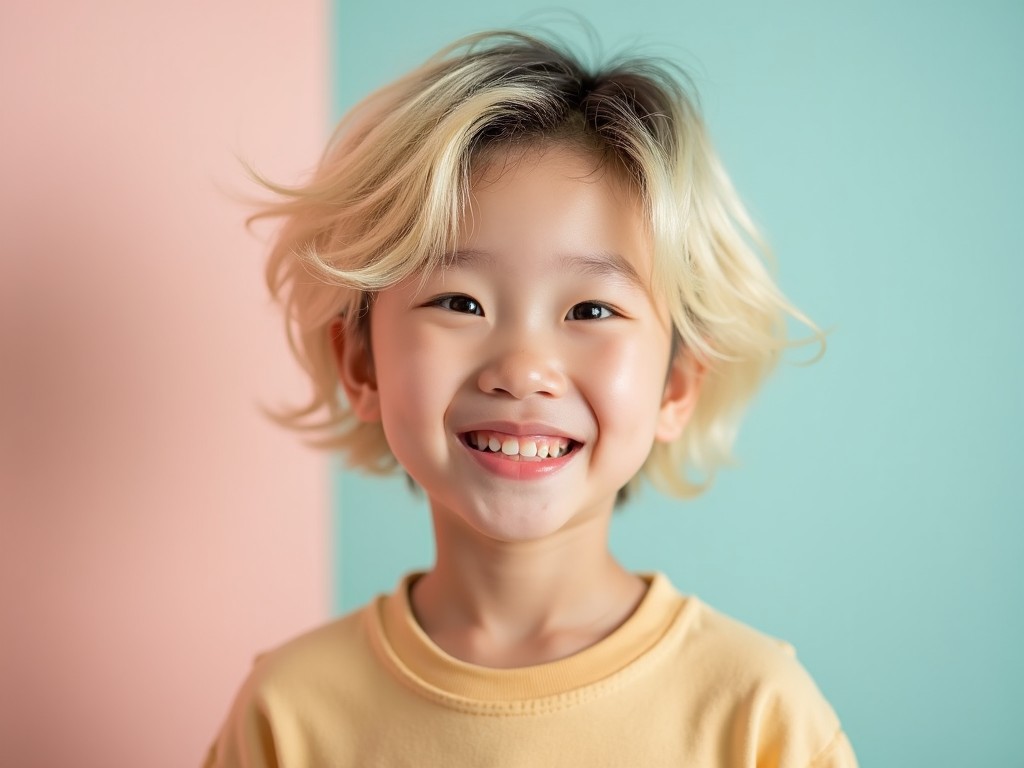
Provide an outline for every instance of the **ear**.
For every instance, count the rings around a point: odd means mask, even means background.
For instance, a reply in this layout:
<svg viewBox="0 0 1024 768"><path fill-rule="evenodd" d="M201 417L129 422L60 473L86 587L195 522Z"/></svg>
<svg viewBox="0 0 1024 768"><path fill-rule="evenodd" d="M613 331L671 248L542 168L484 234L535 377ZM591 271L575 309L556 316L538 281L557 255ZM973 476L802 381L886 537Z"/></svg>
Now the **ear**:
<svg viewBox="0 0 1024 768"><path fill-rule="evenodd" d="M365 335L340 317L332 323L329 329L330 339L335 359L339 379L355 416L363 422L375 422L380 420L379 397L371 353Z"/></svg>
<svg viewBox="0 0 1024 768"><path fill-rule="evenodd" d="M689 421L696 406L706 369L691 353L684 350L676 355L670 366L661 405L659 411L655 439L661 442L671 442L679 438Z"/></svg>

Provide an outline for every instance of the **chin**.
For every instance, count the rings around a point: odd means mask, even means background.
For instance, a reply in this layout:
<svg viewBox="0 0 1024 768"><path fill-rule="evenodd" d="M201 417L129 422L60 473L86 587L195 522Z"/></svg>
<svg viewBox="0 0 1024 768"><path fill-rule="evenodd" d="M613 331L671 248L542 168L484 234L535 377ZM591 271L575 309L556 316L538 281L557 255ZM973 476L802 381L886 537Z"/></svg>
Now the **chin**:
<svg viewBox="0 0 1024 768"><path fill-rule="evenodd" d="M550 501L542 505L517 503L496 507L492 505L463 510L457 516L478 534L493 540L508 543L524 543L546 539L578 524L585 519L592 519L595 514L573 509L570 505Z"/></svg>
<svg viewBox="0 0 1024 768"><path fill-rule="evenodd" d="M562 529L564 525L563 521L552 522L544 520L535 520L518 519L514 520L487 521L483 524L474 526L478 533L493 540L509 544L533 542L543 540L552 536Z"/></svg>

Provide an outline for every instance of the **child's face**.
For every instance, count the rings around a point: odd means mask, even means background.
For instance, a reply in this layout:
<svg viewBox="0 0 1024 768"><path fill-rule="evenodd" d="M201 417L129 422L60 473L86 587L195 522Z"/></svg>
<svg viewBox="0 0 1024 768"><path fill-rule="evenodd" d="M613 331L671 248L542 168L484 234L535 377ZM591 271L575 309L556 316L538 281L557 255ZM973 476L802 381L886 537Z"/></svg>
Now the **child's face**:
<svg viewBox="0 0 1024 768"><path fill-rule="evenodd" d="M428 495L436 513L449 514L487 537L510 541L532 540L611 512L617 491L640 469L656 439L674 440L682 429L697 389L680 364L670 366L671 328L667 310L650 294L651 252L638 205L611 170L594 172L596 161L577 152L556 148L530 152L502 173L502 157L475 180L472 212L462 233L454 266L431 275L424 285L418 275L380 293L371 310L372 379L349 394L362 418L380 418L393 454Z"/></svg>

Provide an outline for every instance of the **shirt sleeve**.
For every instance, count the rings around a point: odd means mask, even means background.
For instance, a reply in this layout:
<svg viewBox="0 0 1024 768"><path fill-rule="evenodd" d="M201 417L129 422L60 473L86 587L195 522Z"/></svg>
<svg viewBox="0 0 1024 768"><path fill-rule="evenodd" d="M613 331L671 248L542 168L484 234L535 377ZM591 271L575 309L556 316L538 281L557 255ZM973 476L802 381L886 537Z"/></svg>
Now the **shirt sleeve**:
<svg viewBox="0 0 1024 768"><path fill-rule="evenodd" d="M744 747L741 751L748 756L743 764L757 768L857 768L857 761L850 743L834 711L790 648L786 646L787 652L776 659L769 674L752 688L741 707L741 737Z"/></svg>
<svg viewBox="0 0 1024 768"><path fill-rule="evenodd" d="M858 768L857 761L851 745L845 733L840 729L826 747L812 761L807 768Z"/></svg>
<svg viewBox="0 0 1024 768"><path fill-rule="evenodd" d="M258 677L255 669L242 686L220 731L205 758L202 768L280 768L275 743L273 729L265 707L261 703L259 692Z"/></svg>

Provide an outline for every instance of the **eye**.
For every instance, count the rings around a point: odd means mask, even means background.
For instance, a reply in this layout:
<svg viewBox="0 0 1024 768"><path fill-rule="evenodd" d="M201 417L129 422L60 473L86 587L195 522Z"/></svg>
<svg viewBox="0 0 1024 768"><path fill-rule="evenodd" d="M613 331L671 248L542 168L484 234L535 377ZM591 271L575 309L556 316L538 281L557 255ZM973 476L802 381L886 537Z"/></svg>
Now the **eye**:
<svg viewBox="0 0 1024 768"><path fill-rule="evenodd" d="M617 315L617 313L602 303L588 301L577 304L571 308L566 318L568 320L597 320L606 319Z"/></svg>
<svg viewBox="0 0 1024 768"><path fill-rule="evenodd" d="M481 316L484 314L480 303L472 297L460 294L454 294L440 297L432 302L432 304L439 307L453 312Z"/></svg>

